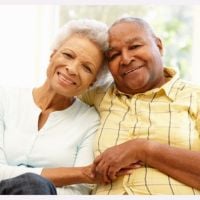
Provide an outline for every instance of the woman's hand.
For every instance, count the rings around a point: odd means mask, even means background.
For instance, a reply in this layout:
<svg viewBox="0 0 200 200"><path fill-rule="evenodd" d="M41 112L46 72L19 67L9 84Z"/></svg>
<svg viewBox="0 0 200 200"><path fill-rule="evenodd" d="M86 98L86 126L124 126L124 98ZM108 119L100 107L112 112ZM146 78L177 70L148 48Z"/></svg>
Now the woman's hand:
<svg viewBox="0 0 200 200"><path fill-rule="evenodd" d="M82 173L85 178L87 181L87 182L92 184L97 183L97 181L94 176L92 172L92 170L93 164L90 164L90 165L83 167L82 168Z"/></svg>

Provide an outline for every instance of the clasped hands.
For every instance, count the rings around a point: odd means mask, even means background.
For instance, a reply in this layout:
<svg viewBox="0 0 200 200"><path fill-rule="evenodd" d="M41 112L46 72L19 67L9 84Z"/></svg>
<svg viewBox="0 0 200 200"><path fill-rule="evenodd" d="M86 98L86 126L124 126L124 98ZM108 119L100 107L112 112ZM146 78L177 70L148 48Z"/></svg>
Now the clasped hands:
<svg viewBox="0 0 200 200"><path fill-rule="evenodd" d="M96 183L107 184L113 181L118 177L124 175L126 175L132 173L132 170L140 167L143 165L142 161L138 157L141 144L145 143L138 139L134 139L136 140L131 140L127 142L108 148L95 159L92 165L90 165L90 173L86 174Z"/></svg>

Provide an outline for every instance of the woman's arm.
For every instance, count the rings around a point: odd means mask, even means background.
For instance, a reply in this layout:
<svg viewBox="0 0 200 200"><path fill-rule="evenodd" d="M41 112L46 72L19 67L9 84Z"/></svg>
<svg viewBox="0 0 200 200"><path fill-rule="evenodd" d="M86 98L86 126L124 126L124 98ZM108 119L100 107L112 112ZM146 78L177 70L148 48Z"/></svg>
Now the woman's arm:
<svg viewBox="0 0 200 200"><path fill-rule="evenodd" d="M12 166L8 163L6 154L4 146L5 137L4 139L5 125L4 119L5 115L5 109L6 105L5 105L7 101L6 94L4 91L4 89L0 87L0 181L5 179L12 178L16 176L20 175L24 173L31 172L31 173L40 174L42 170L42 168L35 168L23 166L24 165L18 166ZM15 151L15 149L12 150Z"/></svg>
<svg viewBox="0 0 200 200"><path fill-rule="evenodd" d="M89 174L91 170L91 165L87 165L89 166L81 167L69 167L51 168L44 168L41 173L41 177L42 176L48 179L53 182L55 186L60 187L64 186L65 185L77 184L84 183L95 183L95 180L91 177L86 174Z"/></svg>
<svg viewBox="0 0 200 200"><path fill-rule="evenodd" d="M52 181L55 185L55 186L60 187L68 185L86 183L92 184L96 182L95 179L90 176L91 172L92 165L90 164L92 163L94 158L93 153L93 145L95 134L99 124L99 117L95 111L91 108L89 113L83 116L83 121L87 120L91 123L86 123L85 126L82 126L82 130L80 130L80 137L79 143L78 143L76 148L77 152L74 153L75 157L73 163L73 167L68 167L48 168L44 168L42 171L41 175L46 178ZM87 184L85 184L84 187L87 187Z"/></svg>

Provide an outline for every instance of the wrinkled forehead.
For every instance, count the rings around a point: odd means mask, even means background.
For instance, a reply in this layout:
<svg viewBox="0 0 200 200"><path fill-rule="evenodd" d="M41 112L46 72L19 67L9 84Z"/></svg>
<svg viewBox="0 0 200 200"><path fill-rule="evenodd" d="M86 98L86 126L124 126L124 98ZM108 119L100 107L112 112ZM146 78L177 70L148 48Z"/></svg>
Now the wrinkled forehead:
<svg viewBox="0 0 200 200"><path fill-rule="evenodd" d="M118 44L124 43L127 44L131 43L134 41L144 41L151 40L152 38L152 33L144 26L138 23L134 22L121 22L112 26L109 30L109 47L113 47L117 45Z"/></svg>

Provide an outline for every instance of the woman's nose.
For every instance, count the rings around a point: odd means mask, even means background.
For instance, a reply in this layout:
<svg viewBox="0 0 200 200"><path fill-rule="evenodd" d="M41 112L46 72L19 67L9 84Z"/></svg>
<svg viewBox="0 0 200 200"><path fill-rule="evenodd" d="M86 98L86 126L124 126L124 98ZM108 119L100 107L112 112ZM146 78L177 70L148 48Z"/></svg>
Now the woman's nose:
<svg viewBox="0 0 200 200"><path fill-rule="evenodd" d="M65 68L68 73L68 74L73 75L77 75L78 69L78 63L74 62L73 63L67 64L65 67Z"/></svg>

